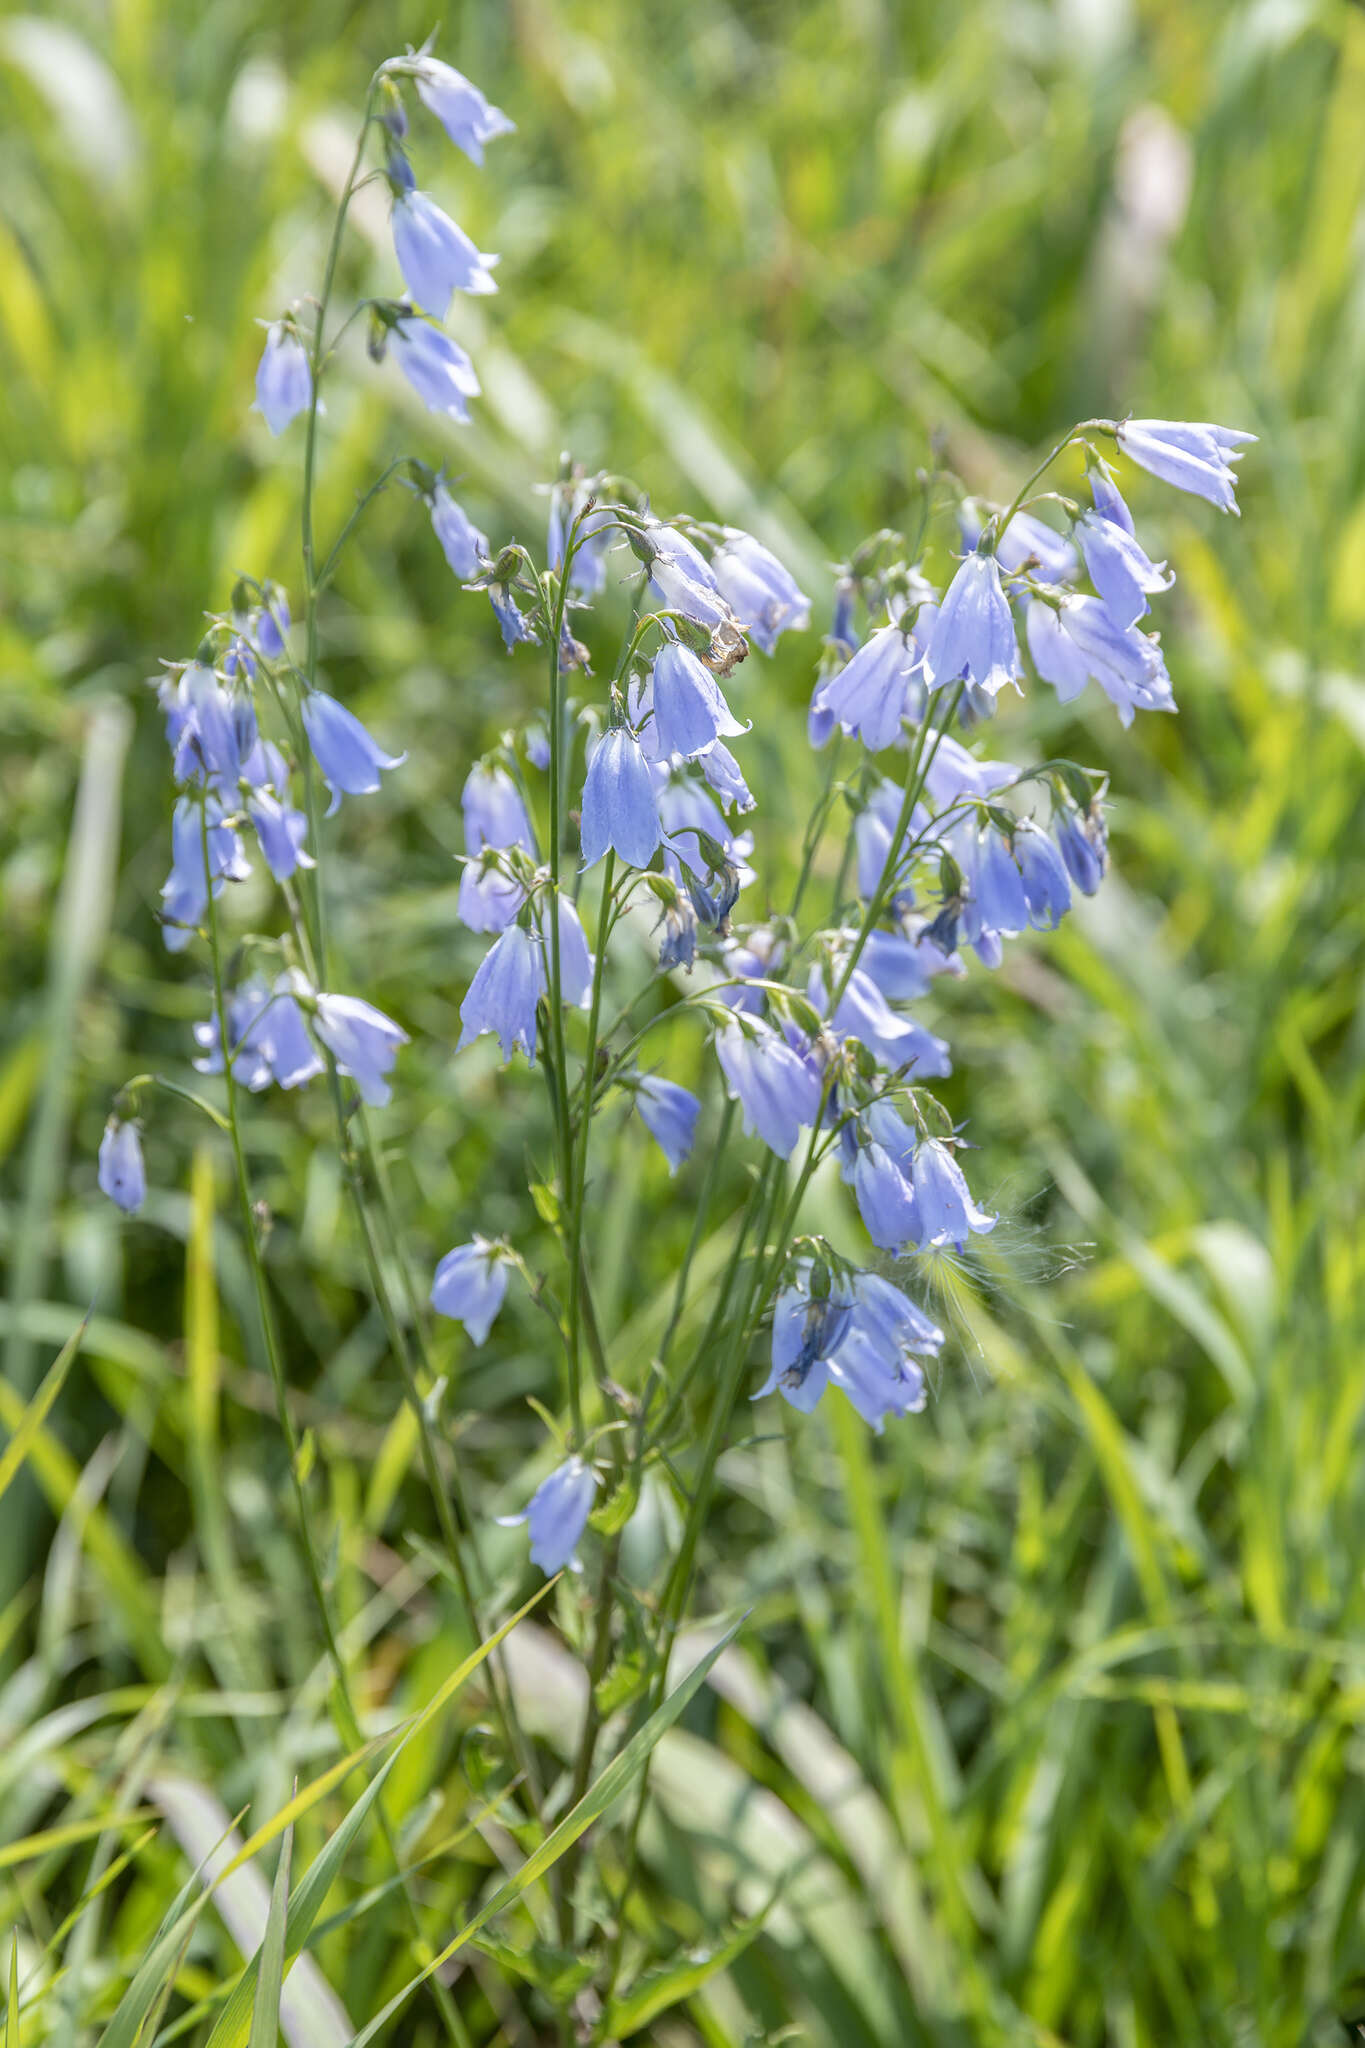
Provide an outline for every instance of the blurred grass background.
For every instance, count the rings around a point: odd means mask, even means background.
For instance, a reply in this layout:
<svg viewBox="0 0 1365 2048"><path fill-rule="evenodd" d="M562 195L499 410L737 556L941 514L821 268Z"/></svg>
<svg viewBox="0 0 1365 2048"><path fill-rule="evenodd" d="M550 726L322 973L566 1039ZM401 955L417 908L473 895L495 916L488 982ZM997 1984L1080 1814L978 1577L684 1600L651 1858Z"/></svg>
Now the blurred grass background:
<svg viewBox="0 0 1365 2048"><path fill-rule="evenodd" d="M659 1754L652 1812L616 2032L670 2042L1335 2044L1365 2007L1365 1515L1361 1274L1365 724L1365 12L1319 0L658 2L528 0L452 10L438 45L518 121L479 177L417 120L418 176L502 262L500 295L457 314L487 388L473 428L446 435L358 357L328 399L323 528L394 452L444 456L486 531L536 536L559 450L636 475L660 505L752 525L826 598L829 564L877 525L904 523L931 436L973 488L1009 495L1035 449L1094 411L1216 419L1257 431L1237 524L1139 479L1138 520L1182 573L1162 620L1182 716L1121 731L1102 702L1008 710L991 750L1066 752L1112 771L1116 871L1095 906L942 1005L985 1190L1015 1219L990 1268L948 1304L960 1339L927 1416L871 1444L837 1412L730 1453L707 1553L704 1607L756 1603L739 1645ZM243 1807L255 1826L338 1754L269 1400L220 1148L163 1100L146 1137L153 1196L130 1227L94 1195L94 1158L110 1095L135 1070L186 1074L190 1024L208 1007L202 960L165 955L153 914L168 855L167 760L146 677L185 652L241 569L296 585L297 438L273 443L248 410L261 321L313 283L368 71L433 23L416 5L61 0L0 17L0 862L5 1431L89 1303L97 1319L21 1478L0 1501L0 1930L18 1931L24 2041L94 2042L193 1863ZM459 789L469 758L538 700L538 666L505 660L480 602L458 595L414 506L394 492L376 508L323 621L326 671L409 768L341 819L328 854L344 977L414 1032L384 1132L419 1268L474 1227L525 1234L524 1156L544 1147L539 1097L480 1053L449 1061L473 948L453 924ZM342 1203L324 1104L251 1105L251 1153L276 1218L269 1251L335 1600L361 1701L375 1712L421 1704L469 1644L429 1547L435 1526ZM516 1850L499 1821L473 1829L486 1748L462 1696L390 1780L387 1803L433 1939L444 1940ZM554 1389L524 1301L481 1354L442 1332L446 1419L487 1514L521 1505L542 1434L523 1397ZM597 1276L626 1383L637 1385L688 1218L636 1132L602 1191ZM373 1829L354 1843L312 1941L315 1964L356 2027L413 1971L412 1939ZM803 744L814 635L745 679L764 871L778 898L815 768ZM472 2041L546 2039L549 1962L524 1911L454 1984ZM264 1917L204 1913L179 1959L156 2039L202 2040ZM551 1757L572 1713L573 1673L551 1635L528 1636L526 1680ZM345 288L394 288L383 222L360 209ZM715 1950L740 1927L729 1962L652 1995L648 1969L682 1943ZM656 1494L631 1537L646 1583L673 1510ZM502 1599L531 1586L516 1537L488 1541ZM317 1987L291 2042L349 2038ZM296 1871L346 1807L342 1794L301 1822ZM392 2039L443 2038L419 1999ZM584 1622L573 1588L555 1610L572 1641ZM849 1230L837 1189L816 1219Z"/></svg>

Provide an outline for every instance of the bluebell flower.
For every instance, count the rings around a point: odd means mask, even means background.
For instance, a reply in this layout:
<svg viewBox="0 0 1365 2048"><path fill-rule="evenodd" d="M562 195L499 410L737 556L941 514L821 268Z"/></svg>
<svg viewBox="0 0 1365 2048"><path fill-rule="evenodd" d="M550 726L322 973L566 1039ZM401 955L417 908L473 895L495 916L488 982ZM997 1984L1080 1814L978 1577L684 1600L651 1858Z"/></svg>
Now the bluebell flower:
<svg viewBox="0 0 1365 2048"><path fill-rule="evenodd" d="M711 632L711 660L720 673L725 674L748 651L744 634L708 563L694 544L674 528L653 524L644 539L649 552L650 597L659 608L673 611Z"/></svg>
<svg viewBox="0 0 1365 2048"><path fill-rule="evenodd" d="M443 481L437 480L430 501L430 511L433 529L447 561L454 574L464 582L478 575L481 559L487 559L489 550L487 538L468 518Z"/></svg>
<svg viewBox="0 0 1365 2048"><path fill-rule="evenodd" d="M161 891L164 944L171 953L187 948L193 932L202 925L208 906L210 884L217 899L228 881L244 881L251 872L236 831L224 823L222 808L214 798L181 797L175 805L172 821L172 870ZM201 800L207 817L208 867L206 875Z"/></svg>
<svg viewBox="0 0 1365 2048"><path fill-rule="evenodd" d="M392 228L396 254L405 282L414 301L438 319L443 318L456 291L485 296L498 290L491 271L499 258L481 253L469 237L427 194L413 189L396 198L392 212Z"/></svg>
<svg viewBox="0 0 1365 2048"><path fill-rule="evenodd" d="M516 602L510 585L491 581L487 586L487 593L502 635L505 651L510 652L519 643L533 640L535 636Z"/></svg>
<svg viewBox="0 0 1365 2048"><path fill-rule="evenodd" d="M671 904L664 907L660 920L665 935L659 946L658 963L663 971L678 969L689 971L694 964L698 921L697 915L686 893L680 893Z"/></svg>
<svg viewBox="0 0 1365 2048"><path fill-rule="evenodd" d="M1071 887L1065 863L1049 835L1030 820L1021 820L1015 829L1013 849L1020 871L1032 925L1038 929L1055 929L1071 905Z"/></svg>
<svg viewBox="0 0 1365 2048"><path fill-rule="evenodd" d="M1147 596L1167 590L1175 580L1164 563L1153 564L1134 535L1125 504L1111 481L1092 472L1091 482L1095 505L1077 519L1074 529L1091 580L1118 628L1133 626L1150 609ZM1112 518L1110 513L1120 508L1124 517Z"/></svg>
<svg viewBox="0 0 1365 2048"><path fill-rule="evenodd" d="M911 1072L918 1078L944 1077L951 1072L950 1048L943 1041L914 1020L896 1015L867 971L860 965L852 971L829 1023L839 1039L852 1038L863 1044L879 1063L890 1070ZM811 968L806 994L817 1009L824 1010L827 1000L824 978L819 968Z"/></svg>
<svg viewBox="0 0 1365 2048"><path fill-rule="evenodd" d="M234 1076L255 1093L274 1083L287 1090L302 1086L325 1071L325 1064L309 1034L297 996L301 992L312 997L302 977L287 969L278 976L272 989L259 982L250 982L228 999L227 1019ZM216 1013L208 1021L195 1025L193 1034L202 1054L192 1064L202 1073L222 1073L224 1061Z"/></svg>
<svg viewBox="0 0 1365 2048"><path fill-rule="evenodd" d="M1058 611L1051 605L1039 599L1031 599L1026 609L1026 633L1030 655L1040 676L1054 687L1061 703L1073 702L1084 690L1090 678L1090 669L1079 647L1063 628Z"/></svg>
<svg viewBox="0 0 1365 2048"><path fill-rule="evenodd" d="M1057 826L1058 847L1070 878L1085 895L1094 895L1098 890L1108 866L1107 830L1099 804L1092 804L1085 813L1069 812Z"/></svg>
<svg viewBox="0 0 1365 2048"><path fill-rule="evenodd" d="M880 1432L886 1416L918 1412L926 1403L923 1372L912 1353L938 1351L944 1336L900 1291L873 1274L859 1274L850 1285L841 1281L826 1299L811 1296L811 1261L800 1261L793 1280L781 1291L774 1309L771 1370L767 1381L753 1399L777 1390L797 1410L811 1412L828 1384L837 1385L868 1424Z"/></svg>
<svg viewBox="0 0 1365 2048"><path fill-rule="evenodd" d="M552 757L549 736L543 725L537 721L527 725L523 734L523 744L528 761L540 772L548 772Z"/></svg>
<svg viewBox="0 0 1365 2048"><path fill-rule="evenodd" d="M912 1351L932 1355L942 1348L944 1332L899 1289L879 1274L862 1273L855 1284L855 1319L869 1335L882 1342L895 1342Z"/></svg>
<svg viewBox="0 0 1365 2048"><path fill-rule="evenodd" d="M439 1314L461 1322L474 1346L485 1343L493 1322L502 1305L508 1285L509 1266L501 1246L476 1234L472 1240L451 1250L438 1262L430 1294L431 1305Z"/></svg>
<svg viewBox="0 0 1365 2048"><path fill-rule="evenodd" d="M747 887L754 877L746 862L754 846L751 832L735 830L718 807L708 790L691 777L668 778L665 770L656 773L657 804L665 840L665 870L676 880L685 868L703 883L711 869L703 844L703 835L715 841L734 870L736 889Z"/></svg>
<svg viewBox="0 0 1365 2048"><path fill-rule="evenodd" d="M1014 764L976 758L949 733L940 735L933 759L926 769L925 787L929 796L941 812L966 797L985 802L998 790L1018 780L1021 772Z"/></svg>
<svg viewBox="0 0 1365 2048"><path fill-rule="evenodd" d="M461 73L439 59L424 54L415 75L418 95L442 126L453 144L465 153L474 164L482 166L484 145L499 136L515 132L515 124L498 108L490 103L479 89Z"/></svg>
<svg viewBox="0 0 1365 2048"><path fill-rule="evenodd" d="M818 751L827 744L838 722L834 710L823 696L823 680L813 694L807 717L807 737L812 748Z"/></svg>
<svg viewBox="0 0 1365 2048"><path fill-rule="evenodd" d="M135 1213L146 1197L146 1177L138 1124L110 1115L100 1143L98 1162L98 1184L102 1192L127 1214Z"/></svg>
<svg viewBox="0 0 1365 2048"><path fill-rule="evenodd" d="M1256 435L1211 424L1127 419L1116 428L1119 449L1146 470L1178 488L1201 496L1228 512L1239 513L1234 493L1237 477L1230 460L1243 445L1256 442Z"/></svg>
<svg viewBox="0 0 1365 2048"><path fill-rule="evenodd" d="M1059 619L1090 673L1113 702L1124 726L1131 725L1137 709L1173 712L1177 709L1159 640L1130 626L1121 628L1099 598L1072 595L1062 601Z"/></svg>
<svg viewBox="0 0 1365 2048"><path fill-rule="evenodd" d="M466 849L471 856L488 847L499 849L518 847L534 852L534 837L522 797L512 777L502 765L477 762L466 779L461 797Z"/></svg>
<svg viewBox="0 0 1365 2048"><path fill-rule="evenodd" d="M343 794L368 794L380 788L380 771L395 769L407 756L389 757L381 750L361 722L349 710L325 692L312 690L304 697L302 713L307 739L332 796L327 815L335 814Z"/></svg>
<svg viewBox="0 0 1365 2048"><path fill-rule="evenodd" d="M270 583L265 586L265 602L256 616L256 640L262 654L269 660L277 660L285 654L286 639L291 623L291 614L287 594L278 584Z"/></svg>
<svg viewBox="0 0 1365 2048"><path fill-rule="evenodd" d="M870 1140L858 1148L854 1173L854 1188L860 1215L874 1243L883 1249L895 1249L920 1240L919 1218L913 1187L896 1161L883 1145Z"/></svg>
<svg viewBox="0 0 1365 2048"><path fill-rule="evenodd" d="M897 625L889 625L874 631L843 667L820 683L812 700L812 716L832 715L846 732L861 739L871 752L881 751L899 737L906 709L908 682L920 658Z"/></svg>
<svg viewBox="0 0 1365 2048"><path fill-rule="evenodd" d="M601 737L590 758L582 797L581 842L584 869L593 866L612 847L631 867L647 868L661 842L662 833L650 770L635 735L627 726L613 726Z"/></svg>
<svg viewBox="0 0 1365 2048"><path fill-rule="evenodd" d="M935 1140L923 1139L915 1151L912 1178L925 1243L936 1246L951 1244L961 1251L969 1232L986 1233L993 1229L998 1218L979 1209L971 1197L965 1178L948 1148Z"/></svg>
<svg viewBox="0 0 1365 2048"><path fill-rule="evenodd" d="M749 534L727 526L723 531L723 542L711 565L716 583L750 638L765 654L771 655L781 634L788 629L804 630L809 623L810 601L776 557Z"/></svg>
<svg viewBox="0 0 1365 2048"><path fill-rule="evenodd" d="M768 1378L752 1397L755 1401L776 1390L797 1412L812 1413L828 1382L830 1360L851 1327L853 1304L842 1292L821 1298L809 1294L811 1261L801 1261L794 1282L783 1287L774 1306L771 1339L771 1368Z"/></svg>
<svg viewBox="0 0 1365 2048"><path fill-rule="evenodd" d="M474 932L501 932L514 922L526 900L526 890L523 884L503 866L490 848L485 855L468 859L461 872L457 911L460 922Z"/></svg>
<svg viewBox="0 0 1365 2048"><path fill-rule="evenodd" d="M505 1527L525 1522L529 1526L531 1559L548 1577L565 1568L581 1571L576 1549L590 1516L597 1489L597 1479L593 1469L577 1456L572 1456L540 1484L523 1515L499 1518Z"/></svg>
<svg viewBox="0 0 1365 2048"><path fill-rule="evenodd" d="M178 720L173 773L183 784L204 782L224 801L231 802L236 796L244 748L249 753L256 740L255 721L248 702L224 690L212 668L197 660L186 667L179 684L182 713Z"/></svg>
<svg viewBox="0 0 1365 2048"><path fill-rule="evenodd" d="M263 854L274 880L281 882L289 878L297 868L311 868L315 863L305 849L309 821L304 813L292 807L266 789L257 789L247 801L247 813L255 830Z"/></svg>
<svg viewBox="0 0 1365 2048"><path fill-rule="evenodd" d="M641 1075L634 1085L634 1102L638 1113L665 1156L672 1174L689 1155L693 1146L700 1107L698 1099L684 1088L657 1075Z"/></svg>
<svg viewBox="0 0 1365 2048"><path fill-rule="evenodd" d="M822 1088L818 1072L770 1026L760 1021L742 1026L738 1022L722 1026L716 1033L715 1046L731 1097L741 1104L745 1132L757 1131L773 1152L784 1158L790 1157L803 1131L814 1127L820 1112Z"/></svg>
<svg viewBox="0 0 1365 2048"><path fill-rule="evenodd" d="M400 1047L409 1042L408 1034L371 1004L362 999L319 992L315 1000L314 1021L317 1034L333 1056L339 1070L354 1080L364 1100L373 1106L385 1106L392 1094L387 1079Z"/></svg>
<svg viewBox="0 0 1365 2048"><path fill-rule="evenodd" d="M651 679L656 752L692 759L722 737L743 733L747 728L733 717L715 677L695 653L674 641L662 645L653 664Z"/></svg>
<svg viewBox="0 0 1365 2048"><path fill-rule="evenodd" d="M879 1435L887 1417L922 1412L928 1397L923 1370L905 1349L879 1345L856 1320L830 1363L830 1381L843 1392L859 1415Z"/></svg>
<svg viewBox="0 0 1365 2048"><path fill-rule="evenodd" d="M563 1002L585 1008L590 1004L594 970L594 961L579 913L571 897L561 891L555 897L558 907L560 959L560 982ZM542 938L548 987L550 942L545 922L546 895L541 894L535 908L536 927Z"/></svg>
<svg viewBox="0 0 1365 2048"><path fill-rule="evenodd" d="M978 924L995 933L1014 936L1027 928L1031 920L1023 879L1007 838L989 823L981 830L968 826L967 841L971 853L961 863L971 893L962 925L970 941Z"/></svg>
<svg viewBox="0 0 1365 2048"><path fill-rule="evenodd" d="M930 690L962 678L993 700L1004 683L1018 682L1021 673L1012 614L1001 585L999 564L993 555L976 550L962 561L943 599L928 636L923 665L924 679Z"/></svg>
<svg viewBox="0 0 1365 2048"><path fill-rule="evenodd" d="M723 742L717 740L696 758L706 781L723 803L733 805L743 814L755 808L755 801L736 759Z"/></svg>
<svg viewBox="0 0 1365 2048"><path fill-rule="evenodd" d="M423 403L431 410L467 424L469 417L467 399L479 396L481 387L468 354L439 328L406 310L395 320L391 332L398 367Z"/></svg>
<svg viewBox="0 0 1365 2048"><path fill-rule="evenodd" d="M312 398L312 377L308 354L293 327L281 321L269 325L264 351L257 370L254 409L262 413L272 434L277 435L286 429L295 417L308 409Z"/></svg>
<svg viewBox="0 0 1365 2048"><path fill-rule="evenodd" d="M535 1055L538 1000L546 990L543 948L539 936L519 925L511 926L500 935L476 971L460 1010L462 1029L457 1051L487 1030L497 1034L504 1061L509 1061L519 1044L533 1063Z"/></svg>
<svg viewBox="0 0 1365 2048"><path fill-rule="evenodd" d="M888 778L881 778L870 794L864 807L855 814L853 825L858 895L869 902L879 889L893 851L892 841L903 804L903 793L900 787ZM929 815L922 805L917 803L895 850L895 867L900 868L912 841L922 836L930 826ZM903 879L896 896L910 901L908 887Z"/></svg>

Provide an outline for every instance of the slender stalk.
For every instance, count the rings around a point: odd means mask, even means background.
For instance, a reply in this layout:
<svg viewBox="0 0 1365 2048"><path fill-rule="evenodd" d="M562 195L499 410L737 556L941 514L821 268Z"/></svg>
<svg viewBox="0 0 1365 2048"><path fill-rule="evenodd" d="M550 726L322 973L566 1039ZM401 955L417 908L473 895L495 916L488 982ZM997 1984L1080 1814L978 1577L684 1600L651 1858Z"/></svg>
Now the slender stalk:
<svg viewBox="0 0 1365 2048"><path fill-rule="evenodd" d="M604 869L588 1023L588 1041L583 1070L582 1100L576 1159L570 1191L568 1332L572 1383L581 1386L580 1352L583 1298L583 1226L603 980L612 920L612 903L616 856L613 849L607 853ZM581 1433L581 1414L575 1416L575 1431Z"/></svg>

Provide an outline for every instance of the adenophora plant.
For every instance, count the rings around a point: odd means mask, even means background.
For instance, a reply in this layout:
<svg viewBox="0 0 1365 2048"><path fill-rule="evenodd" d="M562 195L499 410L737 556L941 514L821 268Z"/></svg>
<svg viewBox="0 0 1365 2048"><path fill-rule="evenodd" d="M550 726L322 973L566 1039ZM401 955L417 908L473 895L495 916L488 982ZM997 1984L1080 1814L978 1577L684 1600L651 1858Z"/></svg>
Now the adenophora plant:
<svg viewBox="0 0 1365 2048"><path fill-rule="evenodd" d="M332 813L401 766L319 682L318 604L365 504L400 471L422 498L455 577L489 597L506 647L538 646L547 673L544 711L467 772L460 917L490 943L463 999L461 1047L485 1032L543 1072L555 1133L554 1185L533 1191L563 1250L562 1278L530 1277L514 1243L472 1232L435 1266L429 1302L483 1345L515 1275L532 1283L563 1344L561 1459L525 1507L532 1561L546 1573L575 1568L591 1528L596 1589L588 1699L570 1790L581 1796L598 1762L598 1690L615 1644L622 1531L649 1466L689 1471L677 1552L648 1602L657 1641L637 1717L661 1700L670 1647L686 1612L721 1452L744 1393L811 1412L830 1387L874 1429L920 1410L944 1333L910 1292L916 1262L992 1229L958 1162L963 1139L931 1087L949 1072L949 1046L913 1014L937 977L964 974L963 950L993 968L1008 937L1058 925L1076 889L1093 894L1107 866L1103 779L1066 761L1022 771L963 744L1026 670L1020 649L1065 702L1096 681L1122 718L1176 707L1159 639L1142 622L1173 577L1145 554L1102 448L1234 512L1232 457L1251 436L1208 425L1088 420L1069 432L1003 510L970 498L957 505L960 564L942 593L927 582L898 534L879 533L841 570L809 717L813 745L848 737L806 831L792 902L755 923L737 921L754 875L739 720L727 696L740 662L808 622L809 602L773 555L746 533L684 517L664 522L621 480L564 471L552 487L545 567L516 541L494 548L431 469L409 458L385 471L324 556L313 535L320 392L340 332L331 301L347 210L361 182L387 179L404 299L366 301L372 357L391 356L428 408L461 421L480 387L471 361L439 325L455 292L493 292L493 264L414 183L402 92L408 86L470 159L512 124L465 79L424 51L384 63L372 82L318 297L269 326L256 401L274 434L303 415L301 625L279 586L242 581L197 651L160 684L177 791L162 919L169 949L207 942L214 994L196 1065L222 1081L224 1109L200 1103L232 1137L242 1220L320 1620L335 1662L348 1735L355 1724L308 1524L238 1114L238 1092L323 1082L330 1094L371 1283L417 1422L426 1472L472 1627L487 1628L487 1583L458 1473L449 1500L419 1300L393 1301L387 1273L407 1271L364 1106L385 1104L405 1031L361 998L334 990L320 866L321 785ZM603 1104L625 1097L676 1171L691 1151L703 1105L647 1062L652 1025L689 1013L712 1044L723 1148L738 1118L763 1148L724 1271L701 1288L692 1268L713 1182L707 1174L667 1328L640 1386L624 1391L609 1377L584 1236ZM259 970L227 987L219 902L249 870L252 840L283 894L288 936L254 946ZM638 1002L604 1018L604 969L623 921L647 914L671 1000L635 1026ZM858 1264L800 1230L807 1184L829 1156L852 1188L871 1246ZM635 602L611 678L593 678L573 625L633 557ZM100 1150L100 1186L130 1211L145 1195L137 1116L148 1075L125 1088ZM494 1700L525 1801L537 1809L540 1781L505 1676L492 1666ZM808 915L819 849L842 801L850 818L830 917ZM1086 454L1089 505L1035 487L1073 444ZM683 1442L686 1393L705 1375L710 1421L700 1447ZM755 1339L771 1327L767 1379L750 1372ZM943 491L926 479L920 539ZM562 1936L575 1932L567 1884L558 1897ZM679 1357L678 1334L702 1322L700 1339ZM619 1934L602 1965L615 1977Z"/></svg>

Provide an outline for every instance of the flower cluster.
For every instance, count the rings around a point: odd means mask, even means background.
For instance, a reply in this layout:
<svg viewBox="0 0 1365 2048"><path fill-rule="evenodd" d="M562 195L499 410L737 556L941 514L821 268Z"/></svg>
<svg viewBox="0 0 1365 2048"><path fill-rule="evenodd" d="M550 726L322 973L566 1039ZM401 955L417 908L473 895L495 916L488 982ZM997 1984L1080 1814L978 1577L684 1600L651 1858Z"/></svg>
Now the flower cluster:
<svg viewBox="0 0 1365 2048"><path fill-rule="evenodd" d="M665 522L626 480L564 468L550 488L543 565L515 537L494 546L441 475L412 457L390 466L358 510L400 471L425 504L436 540L458 584L488 596L505 650L538 649L548 672L548 702L465 774L458 916L486 945L461 999L459 1049L485 1037L545 1072L555 1127L557 1190L535 1190L566 1254L562 1305L509 1240L473 1233L438 1260L429 1302L483 1345L518 1272L563 1337L570 1420L560 1459L521 1517L542 1570L572 1569L599 1490L598 1445L614 1424L585 1427L581 1359L587 1264L582 1236L590 1143L609 1099L636 1112L675 1175L690 1157L705 1113L700 1096L641 1060L654 1022L691 1016L707 1038L715 1090L768 1154L755 1179L747 1294L724 1338L741 1371L760 1323L771 1312L771 1372L759 1389L809 1413L832 1383L872 1428L921 1409L945 1333L880 1266L961 1254L997 1221L973 1196L959 1160L965 1141L931 1086L951 1072L951 1048L923 1013L942 983L1002 961L1006 940L1054 928L1108 866L1103 779L1065 760L1024 767L984 756L973 735L1031 670L1069 703L1095 682L1128 725L1140 710L1176 710L1161 640L1146 622L1173 574L1146 552L1103 446L1165 481L1235 512L1233 458L1251 436L1207 424L1090 420L1068 435L1006 509L969 497L956 505L954 571L937 584L894 533L880 533L840 569L808 719L813 747L834 747L790 911L745 920L740 906L759 881L754 798L743 768L754 662L809 625L811 602L775 553L749 532L681 515ZM161 921L170 951L208 936L216 984L213 1014L195 1028L197 1071L251 1091L299 1089L330 1069L370 1104L385 1104L404 1031L367 1001L328 991L317 876L320 784L329 792L328 817L401 765L317 679L317 600L358 512L319 571L311 545L311 496L319 382L340 338L327 336L328 289L307 320L295 306L269 325L255 403L274 435L305 414L305 631L299 635L282 588L243 580L192 660L172 665L159 688L177 789ZM416 182L403 83L471 162L513 125L471 82L424 50L382 64L373 81L338 237L372 130L379 139L402 296L368 299L371 358L391 357L429 410L463 422L480 381L444 324L456 295L494 293L496 265ZM257 855L281 892L287 929L279 941L255 941L252 972L225 990L215 905ZM796 1232L806 1184L825 1158L837 1164L871 1242L861 1265ZM146 1193L132 1090L100 1145L99 1184L126 1210ZM614 582L635 586L622 653L599 681L577 628ZM628 917L635 936L618 969L654 986L642 1025L600 1023L604 972L615 934ZM834 818L846 826L824 919L801 919ZM1085 456L1086 502L1030 489L1071 447ZM641 1426L636 1459L668 1454ZM600 1383L603 1416L621 1390Z"/></svg>

